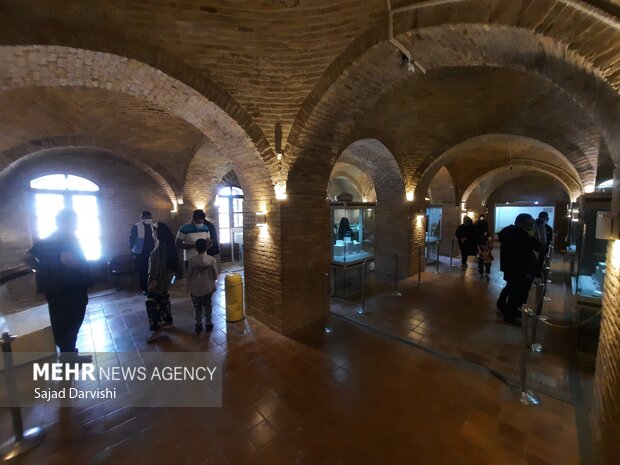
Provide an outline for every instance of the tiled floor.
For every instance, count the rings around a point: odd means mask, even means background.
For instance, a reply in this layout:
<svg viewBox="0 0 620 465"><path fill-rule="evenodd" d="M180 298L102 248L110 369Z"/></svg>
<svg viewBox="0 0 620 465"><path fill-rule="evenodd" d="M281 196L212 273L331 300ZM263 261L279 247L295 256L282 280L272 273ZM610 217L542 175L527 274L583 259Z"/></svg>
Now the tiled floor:
<svg viewBox="0 0 620 465"><path fill-rule="evenodd" d="M374 283L366 301L366 314L360 314L360 301L334 299L331 309L334 313L357 323L371 327L401 339L439 353L485 367L505 378L509 383L518 383L520 374L520 349L522 337L521 328L505 325L496 313L495 302L504 283L496 263L489 278L481 278L474 263L463 272L458 259L451 268L446 257L442 258L438 274L434 265L428 267L419 286L417 276L400 282L401 297L393 297L390 285ZM577 364L573 357L577 335L576 330L549 327L539 322L536 340L544 343L545 351L539 354L529 353L529 385L538 390L569 400L579 401L580 394L574 385ZM550 321L566 325L573 318L567 285L566 262L558 255L553 262L543 313ZM534 285L530 292L529 306L535 308L536 290Z"/></svg>
<svg viewBox="0 0 620 465"><path fill-rule="evenodd" d="M116 464L269 464L343 465L348 464L493 464L568 465L580 463L574 408L569 404L542 394L543 405L537 408L521 406L515 392L485 370L441 357L332 316L329 323L333 331L315 348L278 335L251 318L236 324L226 324L223 318L223 292L217 291L215 330L210 337L193 335L190 300L178 290L172 294L176 328L154 346L146 343L147 324L142 297L126 291L92 299L80 338L80 349L102 351L210 351L224 363L224 404L222 408L172 408L146 409L98 404L82 410L41 407L24 411L26 426L43 425L48 433L44 443L15 462L19 464ZM469 297L485 302L494 283L476 283L469 275L463 280L464 298L453 297L454 306L441 309L454 314L464 311L455 304ZM420 320L416 326L422 337L434 338L435 325ZM7 410L0 413L0 430L4 439L10 435L10 418ZM463 333L478 340L473 324L463 328ZM511 339L514 328L505 328L506 337ZM455 327L467 318L452 318Z"/></svg>

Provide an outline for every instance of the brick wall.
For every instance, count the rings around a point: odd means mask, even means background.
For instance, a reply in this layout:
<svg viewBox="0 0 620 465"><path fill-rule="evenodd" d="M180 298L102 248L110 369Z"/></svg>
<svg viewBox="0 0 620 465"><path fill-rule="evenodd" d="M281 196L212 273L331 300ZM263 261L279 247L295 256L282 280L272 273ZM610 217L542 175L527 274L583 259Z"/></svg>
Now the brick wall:
<svg viewBox="0 0 620 465"><path fill-rule="evenodd" d="M609 241L607 253L607 268L604 286L603 313L597 358L595 380L595 396L594 414L596 438L600 448L602 463L612 465L620 455L620 240Z"/></svg>
<svg viewBox="0 0 620 465"><path fill-rule="evenodd" d="M142 210L150 210L156 220L167 222L174 230L176 221L171 219L171 204L166 194L154 180L133 165L90 150L85 150L81 152L29 160L21 165L9 177L5 176L0 186L0 197L4 200L0 204L0 227L2 234L0 241L0 268L4 269L21 263L21 258L32 245L35 232L34 214L32 202L32 194L29 188L29 180L48 174L61 173L74 174L91 180L99 186L99 204L103 257L107 258L117 254L129 253L128 236L131 225L138 221ZM4 288L0 302L4 303L7 298L13 306L32 296L35 290L32 276L15 280Z"/></svg>
<svg viewBox="0 0 620 465"><path fill-rule="evenodd" d="M594 398L593 421L595 436L600 453L600 460L602 464L607 465L615 464L620 456L620 239L609 241L606 260L606 272L602 310L601 329L597 355L594 388ZM620 190L618 182L620 175L620 170L616 169L615 177L616 185L612 199L612 211L615 219L620 218Z"/></svg>

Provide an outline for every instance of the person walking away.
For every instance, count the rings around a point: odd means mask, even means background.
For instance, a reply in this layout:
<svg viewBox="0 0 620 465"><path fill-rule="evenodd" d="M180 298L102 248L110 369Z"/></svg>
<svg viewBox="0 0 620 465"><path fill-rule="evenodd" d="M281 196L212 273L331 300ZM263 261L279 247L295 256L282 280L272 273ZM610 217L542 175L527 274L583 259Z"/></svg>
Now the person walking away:
<svg viewBox="0 0 620 465"><path fill-rule="evenodd" d="M461 225L456 229L455 236L457 237L461 254L461 260L462 268L465 269L468 267L467 260L469 256L475 256L477 252L477 234L476 229L471 218L465 216Z"/></svg>
<svg viewBox="0 0 620 465"><path fill-rule="evenodd" d="M154 247L153 233L152 228L152 214L148 211L142 211L141 220L130 228L129 242L132 255L136 258L136 264L139 280L139 284L143 294L146 295L148 291L148 264L150 255Z"/></svg>
<svg viewBox="0 0 620 465"><path fill-rule="evenodd" d="M208 241L204 239L197 239L195 246L197 254L189 260L187 274L187 289L191 296L194 307L195 327L195 333L199 334L203 331L202 316L204 309L205 327L205 331L209 332L213 330L212 315L212 295L216 288L215 282L218 276L218 268L216 259L206 253L209 246Z"/></svg>
<svg viewBox="0 0 620 465"><path fill-rule="evenodd" d="M60 211L56 218L57 229L48 237L35 244L24 257L22 261L36 271L37 292L44 294L47 300L51 326L55 344L59 348L59 362L92 363L92 356L79 356L76 345L78 334L84 319L88 298L87 290L92 284L87 262L76 235L77 223L77 216L74 211L66 209Z"/></svg>
<svg viewBox="0 0 620 465"><path fill-rule="evenodd" d="M480 215L478 219L474 224L476 228L478 235L479 241L480 243L484 242L489 234L489 226L487 221L486 220L485 215Z"/></svg>
<svg viewBox="0 0 620 465"><path fill-rule="evenodd" d="M539 267L541 271L540 276L542 275L542 270L545 264L545 259L550 249L553 237L553 232L552 227L548 226L549 216L546 211L541 211L538 216L535 222L534 232L535 232L534 236L544 247L543 251L539 255Z"/></svg>
<svg viewBox="0 0 620 465"><path fill-rule="evenodd" d="M487 234L484 235L482 241L478 245L478 270L481 277L486 273L488 278L490 274L491 263L494 258L492 253L493 245L491 236Z"/></svg>
<svg viewBox="0 0 620 465"><path fill-rule="evenodd" d="M210 222L206 220L206 216L203 210L194 210L190 221L182 226L178 231L176 238L176 246L183 250L184 258L185 271L188 271L188 263L191 258L197 254L195 247L195 242L199 239L210 240L209 247L206 254L214 257L219 261L220 251L216 227Z"/></svg>
<svg viewBox="0 0 620 465"><path fill-rule="evenodd" d="M152 342L160 336L162 329L173 325L173 320L170 301L169 289L173 276L178 272L178 257L172 232L168 226L160 222L153 229L153 237L156 245L150 255L148 275L148 291L146 303L147 314L151 333L147 338L147 342Z"/></svg>
<svg viewBox="0 0 620 465"><path fill-rule="evenodd" d="M507 226L499 232L500 246L500 268L503 272L506 285L500 294L497 305L502 314L506 323L519 326L520 308L527 300L529 292L537 266L537 258L534 252L540 252L543 247L534 236L534 220L531 215L523 213L516 217L514 225Z"/></svg>

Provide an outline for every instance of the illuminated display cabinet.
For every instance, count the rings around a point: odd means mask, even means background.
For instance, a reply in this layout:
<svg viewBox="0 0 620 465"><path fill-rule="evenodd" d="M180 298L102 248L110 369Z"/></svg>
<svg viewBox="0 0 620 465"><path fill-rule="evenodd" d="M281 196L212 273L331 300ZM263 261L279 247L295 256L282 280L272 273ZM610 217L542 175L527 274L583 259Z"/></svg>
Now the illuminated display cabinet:
<svg viewBox="0 0 620 465"><path fill-rule="evenodd" d="M374 262L375 246L375 203L336 202L331 204L332 265L331 280L332 294L341 297L349 297L360 292L363 282L363 274L371 269L368 262Z"/></svg>
<svg viewBox="0 0 620 465"><path fill-rule="evenodd" d="M374 203L332 203L331 208L332 232L332 261L336 264L350 264L374 258L374 215L375 207Z"/></svg>
<svg viewBox="0 0 620 465"><path fill-rule="evenodd" d="M441 240L442 218L442 207L435 205L429 205L426 209L426 218L427 222L425 242L429 242L436 242Z"/></svg>
<svg viewBox="0 0 620 465"><path fill-rule="evenodd" d="M424 237L424 241L426 245L424 249L424 256L425 254L427 264L437 261L439 249L439 242L441 239L441 217L443 210L440 205L428 205L426 208L426 233Z"/></svg>
<svg viewBox="0 0 620 465"><path fill-rule="evenodd" d="M578 228L572 232L571 243L574 239L576 267L572 277L572 288L574 304L580 321L585 321L601 309L603 292L603 285L606 269L606 255L608 243L607 238L598 238L596 233L598 217L611 211L611 196L606 193L584 194L573 209L571 223L578 224ZM582 326L579 333L579 349L584 352L595 353L600 323L596 318Z"/></svg>

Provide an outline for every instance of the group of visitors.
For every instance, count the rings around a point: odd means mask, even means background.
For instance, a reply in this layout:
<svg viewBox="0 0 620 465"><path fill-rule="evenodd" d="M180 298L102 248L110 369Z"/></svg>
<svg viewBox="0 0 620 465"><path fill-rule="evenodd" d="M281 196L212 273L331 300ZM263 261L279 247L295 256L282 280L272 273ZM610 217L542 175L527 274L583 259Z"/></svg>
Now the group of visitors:
<svg viewBox="0 0 620 465"><path fill-rule="evenodd" d="M536 221L530 214L522 213L517 216L513 225L509 225L501 230L498 235L500 242L500 268L503 272L506 283L497 301L497 309L503 314L503 318L506 323L514 325L521 325L521 308L527 301L530 289L535 278L543 277L543 268L545 264L545 258L549 252L553 236L553 229L548 225L549 217L547 212L541 211Z"/></svg>
<svg viewBox="0 0 620 465"><path fill-rule="evenodd" d="M492 254L493 245L492 236L489 232L489 226L484 215L480 215L475 224L469 216L465 216L462 223L456 230L455 235L458 241L461 254L461 265L463 269L467 269L468 265L467 261L469 256L476 256L478 263L478 269L480 276L490 276L491 263L494 258Z"/></svg>
<svg viewBox="0 0 620 465"><path fill-rule="evenodd" d="M147 296L146 305L150 331L147 341L152 342L160 336L162 330L173 325L169 291L169 287L178 273L178 249L182 249L187 288L191 296L194 308L195 326L195 333L209 332L213 330L211 300L218 274L218 265L215 257L220 253L216 227L207 220L203 210L195 210L190 221L179 228L175 239L167 224L160 222L152 224L152 214L147 211L142 212L141 220L131 228L129 241L132 252L135 256L139 275L139 280L143 294ZM148 242L142 239L152 230L153 242ZM203 313L205 324L202 323Z"/></svg>
<svg viewBox="0 0 620 465"><path fill-rule="evenodd" d="M215 226L207 220L203 210L195 210L190 221L182 226L175 237L170 228L163 222L154 223L150 211L143 211L139 222L131 227L129 239L130 247L137 266L140 287L146 298L146 310L150 331L147 341L151 342L157 339L163 329L173 325L169 289L178 272L178 248L183 250L187 290L191 296L194 308L195 334L213 330L211 300L218 274L219 243ZM37 292L46 295L54 341L59 351L59 360L63 362L90 363L93 357L89 355L79 355L76 345L79 331L84 319L88 298L87 290L92 284L88 264L76 235L77 225L77 215L73 210L67 209L59 212L56 218L56 231L33 246L22 260L36 272Z"/></svg>
<svg viewBox="0 0 620 465"><path fill-rule="evenodd" d="M504 228L498 233L500 244L500 269L504 274L505 285L497 301L497 307L506 323L514 325L520 325L520 309L527 300L532 283L534 279L541 276L545 261L553 239L553 230L548 224L550 215L545 211L541 211L535 221L531 215L524 213L517 215L515 223ZM457 229L455 235L458 240L461 253L461 261L463 269L468 269L467 260L469 256L476 256L478 260L478 268L479 274L489 276L493 254L493 237L490 233L485 216L481 215L475 224L470 217L465 216L462 224Z"/></svg>

